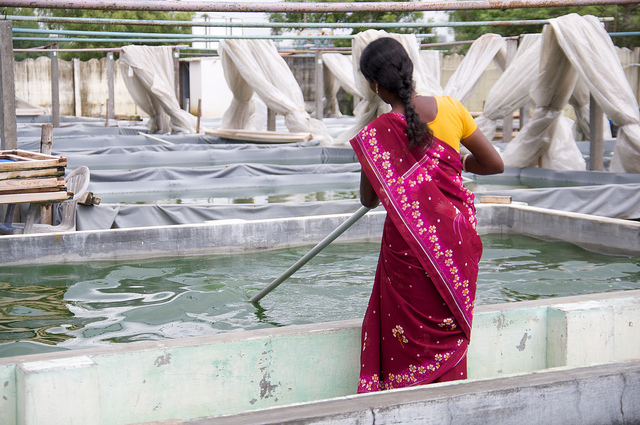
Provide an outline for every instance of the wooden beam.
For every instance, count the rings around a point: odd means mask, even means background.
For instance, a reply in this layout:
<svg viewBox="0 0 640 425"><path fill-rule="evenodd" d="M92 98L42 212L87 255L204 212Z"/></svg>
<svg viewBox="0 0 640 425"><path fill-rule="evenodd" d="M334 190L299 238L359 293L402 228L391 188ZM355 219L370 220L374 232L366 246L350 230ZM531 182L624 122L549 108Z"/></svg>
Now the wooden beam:
<svg viewBox="0 0 640 425"><path fill-rule="evenodd" d="M13 179L18 179L38 177L59 176L65 176L65 171L64 167L50 167L48 168L25 170L10 171L4 172L0 172L0 180Z"/></svg>
<svg viewBox="0 0 640 425"><path fill-rule="evenodd" d="M10 20L2 20L0 23L0 111L1 149L17 149L17 130L16 109L13 48L12 33L12 24Z"/></svg>
<svg viewBox="0 0 640 425"><path fill-rule="evenodd" d="M57 192L31 193L0 195L0 204L9 204L22 203L63 201L69 199L74 195L71 192L63 191Z"/></svg>

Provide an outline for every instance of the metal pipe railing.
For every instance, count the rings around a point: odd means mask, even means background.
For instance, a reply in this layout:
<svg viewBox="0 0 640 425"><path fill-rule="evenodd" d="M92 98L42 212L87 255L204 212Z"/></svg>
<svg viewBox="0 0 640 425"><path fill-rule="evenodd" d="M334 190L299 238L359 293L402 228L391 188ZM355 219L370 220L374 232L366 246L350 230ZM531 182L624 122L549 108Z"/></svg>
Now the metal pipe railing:
<svg viewBox="0 0 640 425"><path fill-rule="evenodd" d="M324 35L307 35L309 36L297 35L234 35L190 36L186 37L134 38L92 38L88 37L84 38L63 38L41 37L13 37L13 41L37 41L44 42L54 40L61 43L66 42L108 42L147 43L173 43L186 42L190 43L197 42L213 42L228 39L247 39L258 40L262 39L277 40L325 40L348 39L353 39L355 35L334 35L330 36ZM414 34L418 39L427 38L436 36L436 34Z"/></svg>
<svg viewBox="0 0 640 425"><path fill-rule="evenodd" d="M394 28L434 28L480 26L509 26L544 25L549 23L549 19L488 21L458 22L408 22L390 23L386 22L356 23L309 23L302 22L293 24L282 22L242 22L186 21L121 19L97 18L61 17L37 16L4 15L0 16L0 20L51 23L76 23L83 24L161 26L239 28L321 28L334 29L357 28L373 28L377 29ZM599 18L601 22L612 22L614 17Z"/></svg>
<svg viewBox="0 0 640 425"><path fill-rule="evenodd" d="M12 28L13 33L44 34L89 36L112 37L140 37L164 39L169 38L178 39L191 39L195 38L209 40L228 39L254 37L265 37L263 38L277 37L274 39L296 39L300 38L305 39L311 38L316 39L349 39L354 37L350 34L340 35L299 35L295 34L285 35L246 36L244 35L224 35L200 34L196 35L192 34L160 33L147 33L100 31L66 30L44 29L22 28ZM435 36L435 34L415 34L419 38L425 38ZM55 41L60 41L56 38Z"/></svg>
<svg viewBox="0 0 640 425"><path fill-rule="evenodd" d="M498 9L532 8L549 7L630 4L637 4L639 0L451 0L429 0L409 2L310 2L306 3L294 2L271 3L259 2L240 3L236 2L206 2L194 0L165 0L161 1L153 0L0 0L0 6L7 7L16 7L58 9L126 10L211 12L243 12L284 13L300 12L313 13L386 12L408 12Z"/></svg>

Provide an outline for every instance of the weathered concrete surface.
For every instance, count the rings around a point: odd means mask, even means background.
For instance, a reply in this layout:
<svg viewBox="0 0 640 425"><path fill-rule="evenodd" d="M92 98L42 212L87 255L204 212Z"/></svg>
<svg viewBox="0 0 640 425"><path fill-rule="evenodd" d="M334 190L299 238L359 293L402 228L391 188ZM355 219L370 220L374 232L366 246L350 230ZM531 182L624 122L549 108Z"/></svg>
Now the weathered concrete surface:
<svg viewBox="0 0 640 425"><path fill-rule="evenodd" d="M389 424L415 425L444 424L456 425L483 424L517 425L528 424L600 425L605 424L634 424L640 422L640 361L574 369L556 370L522 376L480 381L470 381L446 385L440 384L368 395L355 396L320 402L247 413L221 418L205 418L182 422L190 425L311 424L356 424L360 425Z"/></svg>
<svg viewBox="0 0 640 425"><path fill-rule="evenodd" d="M485 412L490 423L508 423L513 405L527 414L538 409L548 414L556 414L557 404L580 407L567 410L568 423L579 423L574 417L591 418L589 409L601 398L606 405L598 408L601 414L624 413L626 419L636 417L640 398L636 371L628 375L624 364L619 364L620 372L591 377L577 384L575 378L539 382L529 376L553 366L563 366L563 374L570 368L640 359L640 345L636 333L640 318L640 294L640 290L484 306L476 308L469 357L469 382L437 385L435 392L418 393L415 404L408 403L414 393L383 393L379 401L371 396L354 396L359 370L360 320L266 329L163 341L113 345L105 348L22 356L0 359L0 423L25 425L48 424L124 424L238 414L262 409L257 423L269 419L267 408L341 398L318 404L328 408L318 411L312 406L290 412L292 421L301 412L321 412L320 423L341 423L351 417L353 423L373 423L372 410L364 405L388 407L373 409L377 423L422 423L426 411L446 424L449 412L477 409ZM589 396L577 401L576 390ZM599 323L593 320L604 316L610 319ZM585 316L595 319L582 324ZM618 410L610 410L616 399ZM490 383L492 379L498 382L494 388ZM514 381L503 380L518 375ZM539 395L546 388L546 396Z"/></svg>
<svg viewBox="0 0 640 425"><path fill-rule="evenodd" d="M0 247L0 265L44 263L59 263L110 260L132 260L136 259L253 251L316 244L341 224L350 214L330 215L245 221L237 220L223 220L193 225L163 226L53 234L2 236ZM492 233L521 234L547 239L566 241L601 253L640 256L640 223L629 221L515 205L478 205L479 233L484 234ZM385 216L385 211L372 211L367 214L337 240L343 242L379 241Z"/></svg>

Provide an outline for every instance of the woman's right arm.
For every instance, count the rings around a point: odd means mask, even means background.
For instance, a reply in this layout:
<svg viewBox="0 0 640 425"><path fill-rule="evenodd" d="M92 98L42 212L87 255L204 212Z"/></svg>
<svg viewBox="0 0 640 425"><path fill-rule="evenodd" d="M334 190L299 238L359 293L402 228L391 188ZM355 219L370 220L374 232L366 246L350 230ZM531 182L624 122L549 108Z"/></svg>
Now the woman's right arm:
<svg viewBox="0 0 640 425"><path fill-rule="evenodd" d="M360 197L362 205L369 208L376 208L379 204L379 200L376 193L363 170L361 172L360 187Z"/></svg>
<svg viewBox="0 0 640 425"><path fill-rule="evenodd" d="M471 153L464 162L465 170L472 173L481 175L498 174L504 172L504 164L500 155L478 127L471 135L460 141Z"/></svg>

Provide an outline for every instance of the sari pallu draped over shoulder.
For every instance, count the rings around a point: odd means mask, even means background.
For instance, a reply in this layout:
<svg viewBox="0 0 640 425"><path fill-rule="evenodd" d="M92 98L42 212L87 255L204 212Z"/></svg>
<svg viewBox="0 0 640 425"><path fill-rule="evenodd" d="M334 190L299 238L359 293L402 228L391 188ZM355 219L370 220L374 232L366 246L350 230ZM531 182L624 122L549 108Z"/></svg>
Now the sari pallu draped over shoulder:
<svg viewBox="0 0 640 425"><path fill-rule="evenodd" d="M365 173L386 210L388 218L426 273L426 282L433 286L450 312L453 317L438 326L459 326L458 332L463 331L465 341L458 340L457 346L445 352L445 360L452 354L451 364L459 361L466 353L466 345L470 337L479 261L482 253L482 244L476 230L474 196L462 184L460 154L454 148L436 139L426 153L408 149L409 142L406 133L406 120L401 114L389 113L380 116L361 131L351 142ZM368 391L363 386L369 381L380 389L385 389L431 382L445 373L447 368L438 369L446 363L438 353L434 359L421 358L419 362L406 366L412 371L411 380L398 385L388 384L388 378L374 374L361 381L359 391ZM411 305L409 309L429 310L429 305ZM369 336L365 333L363 324L363 353ZM379 291L380 299L384 290L376 288L374 284L374 292ZM414 369L424 371L420 373L413 373Z"/></svg>

